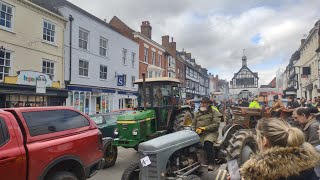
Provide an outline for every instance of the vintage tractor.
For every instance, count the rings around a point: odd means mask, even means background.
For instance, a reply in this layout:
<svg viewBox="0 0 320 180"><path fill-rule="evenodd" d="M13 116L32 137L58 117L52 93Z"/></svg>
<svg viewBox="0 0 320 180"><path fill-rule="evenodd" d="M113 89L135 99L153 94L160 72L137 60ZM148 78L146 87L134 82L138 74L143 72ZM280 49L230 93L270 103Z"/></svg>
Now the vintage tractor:
<svg viewBox="0 0 320 180"><path fill-rule="evenodd" d="M238 167L242 165L245 161L249 159L251 155L257 151L257 145L255 136L253 131L249 130L240 130L233 134L235 126L231 126L221 142L214 144L215 153L214 162L214 171L209 171L206 161L206 154L203 149L198 135L194 131L186 130L173 133L150 140L139 145L139 157L140 161L132 164L125 170L122 176L122 180L154 180L175 179L196 180L215 179L223 169L226 172L228 161L236 160Z"/></svg>
<svg viewBox="0 0 320 180"><path fill-rule="evenodd" d="M226 124L223 128L222 131L222 135L224 135L227 130L233 125L237 127L237 130L242 129L254 129L256 125L258 120L264 117L266 118L271 117L271 113L266 109L264 107L259 109L244 107L232 107L232 119L228 119L226 122Z"/></svg>
<svg viewBox="0 0 320 180"><path fill-rule="evenodd" d="M118 116L117 123L117 127L114 132L118 137L114 139L114 144L126 148L134 148L137 150L139 143L173 132L178 131L191 126L192 122L192 117L190 107L181 105L182 103L181 94L179 86L180 82L176 79L164 77L162 78L150 78L137 80L136 83L139 87L138 106L136 111Z"/></svg>

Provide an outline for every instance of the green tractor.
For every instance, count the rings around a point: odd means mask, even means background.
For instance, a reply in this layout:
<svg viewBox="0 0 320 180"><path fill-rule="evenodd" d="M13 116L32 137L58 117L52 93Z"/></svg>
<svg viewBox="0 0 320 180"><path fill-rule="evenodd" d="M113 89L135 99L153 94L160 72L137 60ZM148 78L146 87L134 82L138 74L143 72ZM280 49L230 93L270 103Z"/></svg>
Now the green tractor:
<svg viewBox="0 0 320 180"><path fill-rule="evenodd" d="M171 78L164 77L162 78L146 78L140 79L135 82L139 87L138 105L137 110L117 117L117 127L114 132L118 136L114 140L114 144L117 146L121 146L125 148L133 148L137 150L140 143L170 133L189 128L191 127L192 121L191 107L187 105L182 105L181 92L179 87L180 83L179 80Z"/></svg>

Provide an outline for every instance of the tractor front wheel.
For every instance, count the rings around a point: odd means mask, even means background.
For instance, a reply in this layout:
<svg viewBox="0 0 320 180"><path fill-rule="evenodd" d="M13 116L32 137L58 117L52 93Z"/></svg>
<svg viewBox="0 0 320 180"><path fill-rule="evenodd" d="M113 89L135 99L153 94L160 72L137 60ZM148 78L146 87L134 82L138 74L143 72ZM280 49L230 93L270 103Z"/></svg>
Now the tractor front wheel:
<svg viewBox="0 0 320 180"><path fill-rule="evenodd" d="M174 132L186 129L186 127L191 127L192 123L192 116L190 112L191 111L185 110L183 111L182 111L176 115L173 126L173 130L176 131Z"/></svg>
<svg viewBox="0 0 320 180"><path fill-rule="evenodd" d="M134 162L136 163L131 164L124 172L122 176L121 180L139 180L139 173L140 171L139 162Z"/></svg>
<svg viewBox="0 0 320 180"><path fill-rule="evenodd" d="M257 152L258 148L258 146L256 140L255 135L252 131L248 130L240 130L236 132L229 141L229 144L226 150L227 150L227 154L229 159L237 159L238 161L239 166L240 166L250 158L251 156L252 155Z"/></svg>

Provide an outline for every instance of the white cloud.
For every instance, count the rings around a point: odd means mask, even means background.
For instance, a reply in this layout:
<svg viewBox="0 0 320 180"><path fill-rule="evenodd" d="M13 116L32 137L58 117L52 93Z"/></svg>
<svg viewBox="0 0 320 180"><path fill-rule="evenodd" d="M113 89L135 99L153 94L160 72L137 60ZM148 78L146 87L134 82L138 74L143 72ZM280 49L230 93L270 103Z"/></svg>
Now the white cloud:
<svg viewBox="0 0 320 180"><path fill-rule="evenodd" d="M199 1L191 0L110 0L106 1L100 0L92 0L88 1L80 0L70 0L70 1L102 19L106 18L108 21L115 15L117 16L134 29L139 31L141 21L149 20L153 28L152 38L161 44L161 35L168 35L173 36L179 51L183 48L187 51L192 53L193 56L200 65L219 73L219 77L226 79L231 79L234 73L240 69L241 63L242 49L245 48L248 59L248 63L249 67L268 65L268 61L274 59L279 59L279 64L274 66L270 69L251 69L259 72L260 80L260 84L264 84L271 80L280 66L285 66L294 52L299 47L300 41L304 34L307 34L314 24L320 17L320 0L284 0L280 1L276 0L248 0L244 1L224 0L215 1L209 0L203 0ZM260 33L261 39L258 44L251 42L251 38Z"/></svg>

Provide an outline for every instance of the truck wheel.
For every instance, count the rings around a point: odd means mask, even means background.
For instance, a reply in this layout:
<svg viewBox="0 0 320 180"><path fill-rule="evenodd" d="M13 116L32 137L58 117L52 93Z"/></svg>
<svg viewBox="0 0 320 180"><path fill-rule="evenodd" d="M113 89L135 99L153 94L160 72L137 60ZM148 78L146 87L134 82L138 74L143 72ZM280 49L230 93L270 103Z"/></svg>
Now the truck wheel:
<svg viewBox="0 0 320 180"><path fill-rule="evenodd" d="M201 180L201 178L199 176L195 175L191 175L187 176L188 177L184 180Z"/></svg>
<svg viewBox="0 0 320 180"><path fill-rule="evenodd" d="M78 179L73 173L65 171L59 171L61 172L57 172L51 175L51 177L50 175L48 179L51 180L78 180Z"/></svg>
<svg viewBox="0 0 320 180"><path fill-rule="evenodd" d="M227 131L232 125L230 124L228 124L224 126L222 130L222 136L224 136Z"/></svg>
<svg viewBox="0 0 320 180"><path fill-rule="evenodd" d="M192 122L192 116L190 112L191 111L185 110L183 111L182 111L178 114L176 116L174 121L174 125L173 130L175 131L179 131L185 129L186 126L190 126L191 128Z"/></svg>
<svg viewBox="0 0 320 180"><path fill-rule="evenodd" d="M115 164L117 158L118 152L118 150L117 146L113 146L112 143L108 143L104 153L105 164L103 168L103 169L111 167Z"/></svg>
<svg viewBox="0 0 320 180"><path fill-rule="evenodd" d="M251 156L252 155L257 152L258 148L258 147L255 136L253 132L249 130L240 130L235 133L229 141L229 143L227 149L226 148L227 154L229 159L237 159L238 161L238 165L240 166L250 158Z"/></svg>
<svg viewBox="0 0 320 180"><path fill-rule="evenodd" d="M139 180L139 173L140 169L139 164L141 162L136 162L132 164L124 171L124 172L121 178L121 180Z"/></svg>

